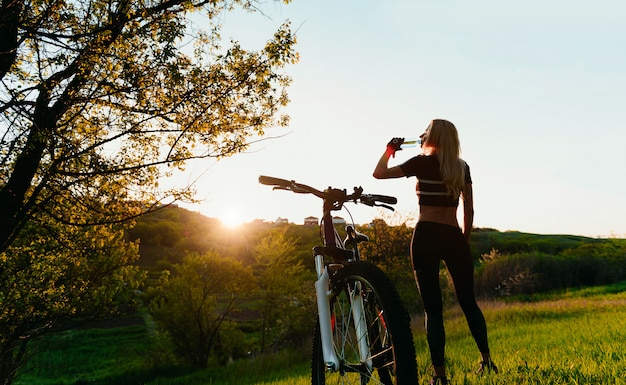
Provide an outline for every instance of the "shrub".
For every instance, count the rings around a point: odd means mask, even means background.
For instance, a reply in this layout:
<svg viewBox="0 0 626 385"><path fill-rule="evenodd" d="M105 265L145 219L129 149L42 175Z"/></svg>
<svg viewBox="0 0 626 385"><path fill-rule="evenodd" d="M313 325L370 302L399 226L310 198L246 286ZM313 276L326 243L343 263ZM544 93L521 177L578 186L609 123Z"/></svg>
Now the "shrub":
<svg viewBox="0 0 626 385"><path fill-rule="evenodd" d="M565 250L555 255L538 252L527 252L508 255L502 254L495 250L483 255L476 276L476 289L480 296L492 297L496 296L527 295L535 293L577 287L603 285L617 282L626 279L626 243L616 240L610 240L606 242L581 245L575 248Z"/></svg>

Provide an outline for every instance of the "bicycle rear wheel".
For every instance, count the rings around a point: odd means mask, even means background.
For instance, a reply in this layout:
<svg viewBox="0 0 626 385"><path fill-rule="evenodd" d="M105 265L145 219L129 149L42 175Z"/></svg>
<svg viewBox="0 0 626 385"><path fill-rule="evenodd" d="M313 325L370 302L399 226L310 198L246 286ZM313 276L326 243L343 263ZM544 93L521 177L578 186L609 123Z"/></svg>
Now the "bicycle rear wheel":
<svg viewBox="0 0 626 385"><path fill-rule="evenodd" d="M338 370L326 368L322 351L318 318L313 338L312 363L312 385L363 385L367 384L402 385L417 384L417 371L414 347L409 317L392 283L380 269L370 263L362 262L352 262L337 270L331 277L331 323L333 347L340 362ZM362 311L357 311L363 320L360 325L365 325L367 330L359 332L353 312L353 303L350 297L362 299ZM362 339L367 339L367 354L364 358Z"/></svg>

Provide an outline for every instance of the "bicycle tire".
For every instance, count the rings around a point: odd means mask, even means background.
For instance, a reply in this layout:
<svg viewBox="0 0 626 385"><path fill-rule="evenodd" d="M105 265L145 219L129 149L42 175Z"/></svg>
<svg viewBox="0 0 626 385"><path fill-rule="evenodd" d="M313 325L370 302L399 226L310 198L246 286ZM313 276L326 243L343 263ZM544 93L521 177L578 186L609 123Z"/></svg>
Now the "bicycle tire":
<svg viewBox="0 0 626 385"><path fill-rule="evenodd" d="M351 262L334 272L331 277L330 289L332 293L330 299L331 311L333 348L340 362L340 370L327 370L323 357L319 327L319 319L317 319L313 336L311 364L312 385L363 385L367 384L378 385L417 385L418 381L414 346L409 316L400 299L394 286L387 276L376 266L366 262ZM367 328L369 355L372 359L372 368L362 362L356 340L356 329L351 310L348 289L355 287L355 282L360 282L360 294L363 299Z"/></svg>

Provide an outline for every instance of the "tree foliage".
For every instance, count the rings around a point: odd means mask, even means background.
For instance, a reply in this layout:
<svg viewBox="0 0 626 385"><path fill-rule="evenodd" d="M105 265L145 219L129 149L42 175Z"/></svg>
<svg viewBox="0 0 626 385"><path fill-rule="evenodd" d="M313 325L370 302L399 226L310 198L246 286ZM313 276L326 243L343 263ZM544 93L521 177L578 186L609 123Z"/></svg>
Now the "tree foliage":
<svg viewBox="0 0 626 385"><path fill-rule="evenodd" d="M160 326L170 337L177 355L192 364L201 367L206 367L212 355L226 356L232 353L228 348L233 348L233 334L235 330L228 319L248 297L255 285L251 270L233 259L221 257L210 252L203 255L193 254L186 257L182 264L175 265L172 274L165 273L159 285L155 287L151 294L153 298L150 303L151 313Z"/></svg>
<svg viewBox="0 0 626 385"><path fill-rule="evenodd" d="M3 0L0 24L5 31L0 56L0 218L0 251L6 249L28 220L37 219L42 212L62 223L84 224L86 219L73 217L62 207L67 205L105 211L108 222L123 220L146 207L131 207L127 201L154 202L168 196L180 199L189 189L159 190L158 179L184 166L191 159L226 156L244 150L251 136L263 134L267 126L287 124L287 117L278 115L278 109L288 101L285 89L291 79L278 72L285 64L296 62L295 41L288 24L283 25L260 51L247 51L234 41L228 49L220 45L218 15L237 6L253 10L253 1L183 0L56 1ZM189 13L204 11L207 24L205 30L190 30ZM192 44L193 49L187 52L184 47Z"/></svg>
<svg viewBox="0 0 626 385"><path fill-rule="evenodd" d="M477 272L476 286L480 294L490 296L530 295L536 293L578 287L606 285L626 280L626 241L619 239L608 240L593 240L589 243L566 249L556 254L549 254L537 251L509 254L502 253L494 249L490 253L483 255L481 266Z"/></svg>
<svg viewBox="0 0 626 385"><path fill-rule="evenodd" d="M0 255L0 383L11 383L19 368L30 358L27 347L29 341L54 327L58 326L71 319L90 319L118 313L119 304L132 305L135 291L140 287L144 274L136 267L128 265L138 257L137 244L129 244L124 238L124 229L119 226L103 225L86 228L48 225L48 227L28 225L24 231L24 237L20 238L7 250Z"/></svg>
<svg viewBox="0 0 626 385"><path fill-rule="evenodd" d="M401 257L406 257L410 255L410 244L413 230L404 224L396 226L390 226L382 219L374 219L370 225L358 229L370 238L370 242L360 243L360 249L363 259L378 265L382 267L393 259Z"/></svg>
<svg viewBox="0 0 626 385"><path fill-rule="evenodd" d="M285 231L276 231L269 234L256 245L254 252L256 262L254 267L260 288L259 294L262 331L261 350L266 351L271 347L280 346L288 335L294 335L304 327L309 331L312 326L306 320L310 314L312 300L306 296L312 293L313 282L309 282L308 286L303 285L306 279L305 268L295 252L296 248L296 240L286 237Z"/></svg>

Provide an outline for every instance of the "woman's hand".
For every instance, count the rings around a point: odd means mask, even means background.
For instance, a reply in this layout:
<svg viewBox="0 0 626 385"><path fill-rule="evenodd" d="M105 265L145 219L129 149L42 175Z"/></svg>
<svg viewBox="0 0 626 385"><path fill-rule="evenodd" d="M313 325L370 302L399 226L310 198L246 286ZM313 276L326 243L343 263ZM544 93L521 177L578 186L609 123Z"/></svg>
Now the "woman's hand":
<svg viewBox="0 0 626 385"><path fill-rule="evenodd" d="M387 145L386 151L381 157L378 162L372 175L377 179L381 179L396 178L404 176L404 173L400 167L396 166L389 168L388 165L389 158L395 154L395 152L401 150L400 146L404 142L404 138L393 138Z"/></svg>
<svg viewBox="0 0 626 385"><path fill-rule="evenodd" d="M390 157L395 157L395 153L396 151L400 151L402 150L401 146L404 142L404 138L394 137L387 145L387 154L388 152Z"/></svg>

